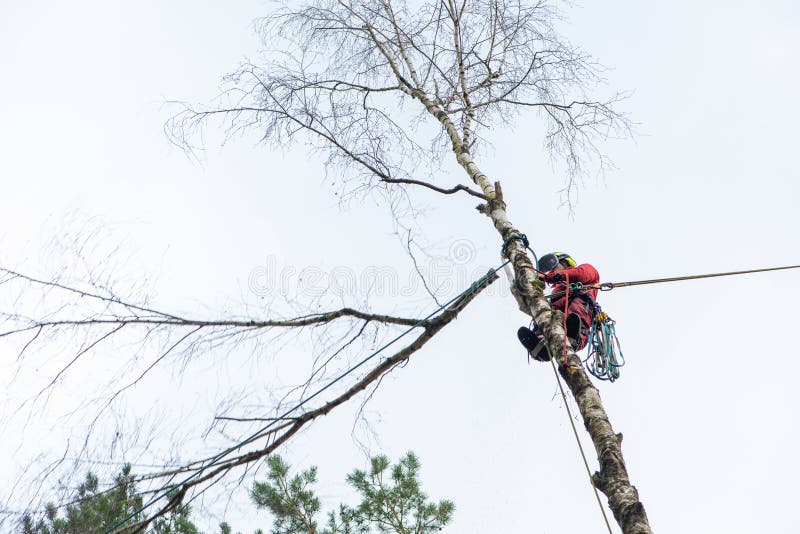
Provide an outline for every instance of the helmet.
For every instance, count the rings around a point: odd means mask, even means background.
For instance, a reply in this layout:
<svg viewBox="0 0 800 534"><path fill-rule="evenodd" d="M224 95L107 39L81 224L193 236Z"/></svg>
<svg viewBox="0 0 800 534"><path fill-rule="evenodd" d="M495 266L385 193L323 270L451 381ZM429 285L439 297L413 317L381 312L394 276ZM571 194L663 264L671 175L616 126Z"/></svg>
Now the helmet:
<svg viewBox="0 0 800 534"><path fill-rule="evenodd" d="M575 267L577 264L573 258L569 254L561 252L554 252L545 255L538 259L537 269L541 272L548 272L552 270L557 266L559 262L563 262L571 267Z"/></svg>

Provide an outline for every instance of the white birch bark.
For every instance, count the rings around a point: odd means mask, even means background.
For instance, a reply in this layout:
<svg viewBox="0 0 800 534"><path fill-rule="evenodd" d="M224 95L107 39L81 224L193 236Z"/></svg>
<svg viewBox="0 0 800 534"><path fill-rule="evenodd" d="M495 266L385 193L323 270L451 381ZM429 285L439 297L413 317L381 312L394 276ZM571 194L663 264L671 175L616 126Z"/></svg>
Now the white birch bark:
<svg viewBox="0 0 800 534"><path fill-rule="evenodd" d="M615 434L605 411L598 391L590 381L578 356L571 351L566 358L558 358L560 372L577 402L585 427L591 438L597 454L600 470L593 475L593 484L605 494L615 518L625 534L652 534L644 507L639 498L637 490L630 482L621 449L622 434ZM467 152L459 151L461 147L455 141L453 148L462 167L490 200L485 210L504 241L508 243L506 249L513 268L516 280L515 296L519 301L520 308L529 313L542 328L547 345L552 355L560 355L564 353L566 335L562 325L563 315L560 311L553 310L543 295L531 261L522 242L516 238L509 241L509 237L519 233L507 217L505 201L496 193L501 191L499 187L492 188L486 175L481 172Z"/></svg>

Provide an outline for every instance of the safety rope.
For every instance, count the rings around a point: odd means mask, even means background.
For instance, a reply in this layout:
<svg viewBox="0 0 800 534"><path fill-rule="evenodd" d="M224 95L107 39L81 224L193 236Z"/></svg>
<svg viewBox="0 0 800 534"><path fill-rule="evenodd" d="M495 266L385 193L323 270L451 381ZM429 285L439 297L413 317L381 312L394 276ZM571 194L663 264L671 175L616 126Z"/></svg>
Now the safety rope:
<svg viewBox="0 0 800 534"><path fill-rule="evenodd" d="M613 534L612 529L600 496L592 475L590 467L574 421L573 417L564 388L556 367L555 359L551 353L549 347L545 342L545 348L548 352L549 358L568 417L585 469L609 534ZM569 283L569 275L565 273L565 282L564 317L562 327L564 331L563 360L563 365L566 366L568 362L568 350L567 346L568 342L566 320L568 315L569 299L569 293L570 287L574 285Z"/></svg>
<svg viewBox="0 0 800 534"><path fill-rule="evenodd" d="M604 291L609 291L618 288L670 282L709 278L774 271L800 268L800 265L788 266L766 268L747 270L684 276L655 279L621 282L607 282L595 284L585 284L578 282L574 282L570 284L570 291L579 291L593 289ZM550 294L547 298L552 299L557 299L564 295L566 291L558 291Z"/></svg>
<svg viewBox="0 0 800 534"><path fill-rule="evenodd" d="M586 288L598 289L602 291L608 291L616 288L679 281L707 278L728 276L754 273L783 270L800 268L800 265L788 266L765 268L726 272L665 278L624 282L620 283L606 283L584 286Z"/></svg>
<svg viewBox="0 0 800 534"><path fill-rule="evenodd" d="M488 273L472 283L469 287L401 333L390 341L335 378L330 382L300 402L242 441L217 454L191 475L178 483L162 486L148 502L105 531L104 534L110 534L116 531L144 511L152 506L161 499L202 474L206 470L219 464L230 453L260 438L268 430L278 423L286 420L288 416L350 374L415 329L421 326L429 319L447 307L471 293L477 291L487 284L497 271L511 261L507 260L496 268L490 269Z"/></svg>
<svg viewBox="0 0 800 534"><path fill-rule="evenodd" d="M551 354L550 361L568 416L569 421L577 444L591 485L593 489L596 499L605 523L608 530L609 534L613 534L612 529L600 496L592 475L586 455L574 422L573 416L564 389L562 382L555 365L554 359ZM546 346L549 355L549 347Z"/></svg>
<svg viewBox="0 0 800 534"><path fill-rule="evenodd" d="M570 285L569 280L569 276L567 273L565 276L566 285L564 303L563 321L564 339L564 345L563 364L566 365L568 360L568 350L567 346L568 342L567 329L567 321L569 305L569 291Z"/></svg>

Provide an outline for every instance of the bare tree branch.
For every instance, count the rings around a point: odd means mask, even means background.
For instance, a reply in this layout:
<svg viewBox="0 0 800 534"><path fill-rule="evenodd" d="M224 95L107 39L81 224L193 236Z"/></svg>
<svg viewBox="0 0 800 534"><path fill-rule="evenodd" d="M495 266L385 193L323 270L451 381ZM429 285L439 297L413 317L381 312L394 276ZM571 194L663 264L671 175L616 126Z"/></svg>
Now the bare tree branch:
<svg viewBox="0 0 800 534"><path fill-rule="evenodd" d="M417 185L428 188L440 193L448 195L456 193L459 191L463 191L473 196L485 200L489 200L486 196L473 190L470 188L461 184L448 189L441 188L431 184L417 180L409 179L403 179L381 178L381 181L386 183L409 184Z"/></svg>
<svg viewBox="0 0 800 534"><path fill-rule="evenodd" d="M387 195L393 210L414 185L448 197L461 191L484 201L479 210L491 219L515 271L517 304L543 326L547 343L554 352L565 340L559 318L542 297L531 262L507 213L499 182L490 179L476 162L494 127L508 128L516 117L536 112L545 126L544 149L564 165L567 203L575 183L596 162L601 169L607 162L596 144L610 137L630 135L630 121L615 108L623 96L588 97L602 85L602 68L554 30L560 13L546 1L486 0L427 0L411 8L400 0L309 0L301 4L291 3L259 22L267 58L261 65L246 62L225 78L226 90L209 106L187 105L164 126L170 140L188 152L202 148L195 145L209 122L220 121L227 137L255 132L261 141L278 147L301 141L325 156L326 167L340 172L343 190L350 195L377 189ZM26 283L41 291L68 295L67 301L30 316L17 310L0 313L0 339L27 332L30 337L18 351L20 360L42 342L42 334L83 333L84 337L71 359L53 377L51 385L63 379L86 354L139 327L145 331L139 345L159 348L124 372L120 389L100 403L105 407L171 356L184 350L184 365L190 357L227 344L259 343L263 333L277 331L270 340L275 345L285 333L311 326L327 339L324 350L315 351L310 371L289 391L269 390L276 415L293 399L301 407L325 389L309 395L313 386L324 381L334 363L365 348L364 337L379 336L374 324L424 328L410 345L383 361L328 402L294 417L288 411L242 441L243 427L261 421L266 402L233 414L229 396L209 426L235 444L226 450L146 477L162 487L153 493L157 512L142 522L121 527L120 531L142 530L153 520L205 491L236 467L246 468L286 442L310 422L353 398L404 362L455 317L475 295L470 294L433 319L421 320L370 313L345 306L333 311L273 319L229 318L214 320L182 317L119 298L108 290L84 290L56 280L46 281L0 268L0 284ZM601 468L595 483L605 493L625 533L650 532L644 509L628 479L619 445L595 391L572 356L561 365L598 453ZM453 162L464 172L453 187ZM227 423L236 423L231 437L224 434ZM335 330L341 318L347 331ZM83 309L68 299L84 302Z"/></svg>
<svg viewBox="0 0 800 534"><path fill-rule="evenodd" d="M192 475L179 484L168 484L169 492L162 491L162 496L167 498L166 504L159 507L157 512L141 522L120 526L114 533L134 532L179 506L190 489L223 476L236 467L252 463L272 453L310 422L329 413L363 391L371 384L379 380L399 364L406 361L458 315L484 288L498 278L493 272L482 285L476 286L450 305L441 313L432 319L424 331L410 344L392 356L385 359L345 391L325 404L292 418L293 422L287 422L280 426L259 432L226 451L206 460L190 471ZM225 459L233 452L255 441L276 435L279 430L285 430L282 434L276 437L265 446ZM173 470L162 474L162 476L172 476L177 472ZM312 400L314 394L303 401ZM286 420L282 417L273 421Z"/></svg>

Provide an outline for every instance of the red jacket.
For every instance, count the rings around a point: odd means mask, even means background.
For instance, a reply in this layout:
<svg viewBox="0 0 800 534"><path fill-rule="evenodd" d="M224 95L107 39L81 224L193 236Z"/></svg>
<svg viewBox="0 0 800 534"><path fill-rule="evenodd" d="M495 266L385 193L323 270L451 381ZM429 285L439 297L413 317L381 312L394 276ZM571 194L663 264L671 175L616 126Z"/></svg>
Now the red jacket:
<svg viewBox="0 0 800 534"><path fill-rule="evenodd" d="M565 269L557 272L563 276L566 283L574 283L579 282L585 285L596 285L600 283L600 277L598 272L591 264L581 264L576 267ZM574 292L570 291L570 301L568 309L568 313L577 313L587 326L592 324L591 310L587 308L583 299L573 299ZM551 303L552 307L559 310L564 311L566 294L555 298ZM552 286L554 294L565 291L565 286L560 284L556 284ZM593 288L582 291L589 294L593 299L597 298L598 289ZM549 274L556 272L552 271Z"/></svg>

